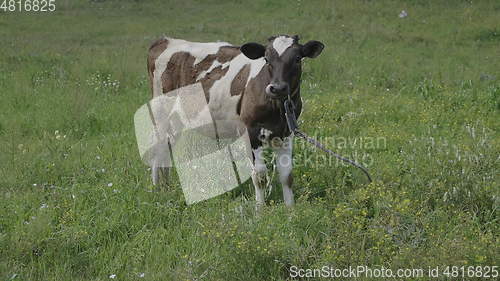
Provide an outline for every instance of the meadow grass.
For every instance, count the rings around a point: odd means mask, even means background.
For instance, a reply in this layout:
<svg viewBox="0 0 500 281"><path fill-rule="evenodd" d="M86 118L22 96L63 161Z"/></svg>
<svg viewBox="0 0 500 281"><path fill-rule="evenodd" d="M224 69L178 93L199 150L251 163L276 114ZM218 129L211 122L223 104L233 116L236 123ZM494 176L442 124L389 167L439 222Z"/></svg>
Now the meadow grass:
<svg viewBox="0 0 500 281"><path fill-rule="evenodd" d="M116 280L288 280L290 265L313 269L326 265L341 268L360 265L391 268L425 268L439 266L499 265L499 194L500 26L498 1L304 1L145 1L57 1L57 11L50 14L0 13L0 225L0 280L107 280L114 274ZM139 158L133 127L133 113L151 97L145 64L148 46L163 34L194 41L263 42L273 34L299 34L304 42L315 38L327 45L319 59L305 61L302 88L304 111L300 125L304 131L319 138L371 139L382 140L376 145L335 145L334 150L349 156L364 155L375 182L369 184L352 168L321 160L320 153L295 139L297 164L294 170L297 205L292 210L283 206L279 184L274 179L269 204L260 216L254 215L253 186L248 182L227 194L187 207L176 176L161 192L153 192L149 171ZM398 18L401 10L407 11L408 17Z"/></svg>

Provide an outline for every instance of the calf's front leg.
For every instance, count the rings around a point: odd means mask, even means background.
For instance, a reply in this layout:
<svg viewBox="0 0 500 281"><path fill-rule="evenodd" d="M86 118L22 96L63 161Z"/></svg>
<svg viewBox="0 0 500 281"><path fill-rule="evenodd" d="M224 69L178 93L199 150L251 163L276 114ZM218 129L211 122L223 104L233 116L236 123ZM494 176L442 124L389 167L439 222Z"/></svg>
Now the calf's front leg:
<svg viewBox="0 0 500 281"><path fill-rule="evenodd" d="M276 165L279 175L279 180L282 185L283 193L283 199L286 206L294 206L294 195L292 189L293 178L292 173L293 166L292 151L293 137L289 136L283 140L280 147L274 148L276 155Z"/></svg>
<svg viewBox="0 0 500 281"><path fill-rule="evenodd" d="M259 147L252 150L254 159L253 163L252 180L255 188L256 198L256 203L258 209L265 204L265 190L267 174L267 169L263 153L263 147Z"/></svg>

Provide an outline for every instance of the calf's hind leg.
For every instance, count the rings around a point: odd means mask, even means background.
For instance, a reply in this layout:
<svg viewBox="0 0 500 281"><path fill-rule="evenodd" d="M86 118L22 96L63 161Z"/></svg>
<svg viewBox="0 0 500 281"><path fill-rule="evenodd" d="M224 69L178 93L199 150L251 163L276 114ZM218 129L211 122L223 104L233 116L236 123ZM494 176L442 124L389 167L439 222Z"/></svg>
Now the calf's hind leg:
<svg viewBox="0 0 500 281"><path fill-rule="evenodd" d="M152 167L152 175L151 173L153 185L158 186L162 184L167 184L170 173L170 167Z"/></svg>
<svg viewBox="0 0 500 281"><path fill-rule="evenodd" d="M167 184L170 173L172 167L171 150L172 152L170 141L166 144L159 144L153 148L153 152L154 158L152 162L151 172L151 176L153 185L158 186L162 184Z"/></svg>

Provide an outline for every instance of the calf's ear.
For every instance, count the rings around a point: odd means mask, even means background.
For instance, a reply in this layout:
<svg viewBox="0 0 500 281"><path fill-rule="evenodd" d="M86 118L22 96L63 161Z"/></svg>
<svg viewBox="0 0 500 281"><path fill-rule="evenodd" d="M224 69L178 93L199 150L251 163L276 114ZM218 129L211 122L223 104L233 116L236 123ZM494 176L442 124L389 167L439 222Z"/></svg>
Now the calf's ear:
<svg viewBox="0 0 500 281"><path fill-rule="evenodd" d="M303 57L315 58L316 57L321 53L324 47L324 44L318 41L312 40L302 46L301 53Z"/></svg>
<svg viewBox="0 0 500 281"><path fill-rule="evenodd" d="M252 60L260 58L264 56L265 54L265 48L263 45L256 43L246 43L240 47L241 52L247 57Z"/></svg>

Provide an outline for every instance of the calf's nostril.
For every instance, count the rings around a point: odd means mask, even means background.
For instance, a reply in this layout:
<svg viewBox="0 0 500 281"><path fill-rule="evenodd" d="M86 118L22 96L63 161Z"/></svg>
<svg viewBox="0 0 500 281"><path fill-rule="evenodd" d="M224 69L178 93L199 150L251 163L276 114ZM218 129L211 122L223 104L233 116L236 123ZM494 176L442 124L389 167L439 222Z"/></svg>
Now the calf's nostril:
<svg viewBox="0 0 500 281"><path fill-rule="evenodd" d="M266 93L270 94L279 95L284 94L288 92L288 85L286 84L269 84L266 88Z"/></svg>

